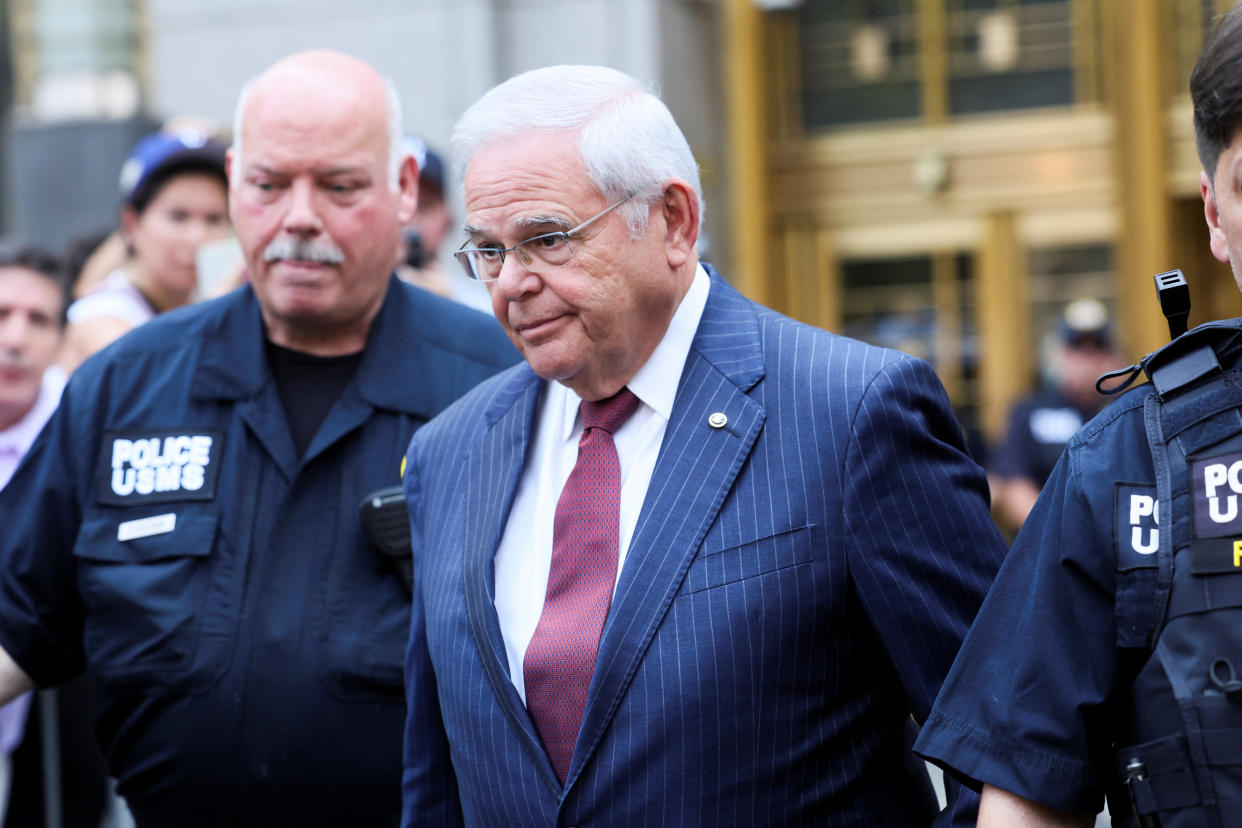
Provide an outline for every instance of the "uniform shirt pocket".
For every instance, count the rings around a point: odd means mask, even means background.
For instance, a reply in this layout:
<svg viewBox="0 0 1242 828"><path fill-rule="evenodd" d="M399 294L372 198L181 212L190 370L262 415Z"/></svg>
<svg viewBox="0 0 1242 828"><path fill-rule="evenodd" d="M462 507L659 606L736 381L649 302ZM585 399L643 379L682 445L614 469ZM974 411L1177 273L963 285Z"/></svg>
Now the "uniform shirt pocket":
<svg viewBox="0 0 1242 828"><path fill-rule="evenodd" d="M131 679L186 679L194 667L213 569L210 559L217 542L218 517L214 510L196 509L164 510L151 515L98 517L84 521L74 549L85 612L84 643L88 661L104 681ZM170 529L167 515L175 515Z"/></svg>

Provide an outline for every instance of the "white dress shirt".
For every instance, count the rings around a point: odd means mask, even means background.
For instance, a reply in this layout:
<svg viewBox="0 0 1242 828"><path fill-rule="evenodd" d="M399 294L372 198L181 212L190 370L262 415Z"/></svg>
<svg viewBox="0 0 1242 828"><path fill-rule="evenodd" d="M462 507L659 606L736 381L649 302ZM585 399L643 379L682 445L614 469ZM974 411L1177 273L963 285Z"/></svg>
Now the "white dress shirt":
<svg viewBox="0 0 1242 828"><path fill-rule="evenodd" d="M554 513L562 491L577 458L578 444L583 428L579 414L580 397L560 382L549 383L537 415L533 442L494 561L496 592L495 605L505 645L511 680L525 703L523 659L542 613L551 563ZM709 294L710 279L700 265L656 350L626 386L641 401L636 411L613 435L620 462L621 483L617 577L621 572L671 414L677 387Z"/></svg>

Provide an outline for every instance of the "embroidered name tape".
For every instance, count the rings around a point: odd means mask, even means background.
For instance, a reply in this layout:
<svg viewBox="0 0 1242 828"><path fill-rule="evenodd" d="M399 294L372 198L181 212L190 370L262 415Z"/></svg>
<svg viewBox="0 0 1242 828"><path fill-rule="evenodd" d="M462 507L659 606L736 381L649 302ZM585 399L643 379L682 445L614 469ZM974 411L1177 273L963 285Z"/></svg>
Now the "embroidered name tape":
<svg viewBox="0 0 1242 828"><path fill-rule="evenodd" d="M1230 573L1242 573L1242 540L1231 538L1216 538L1212 539L1198 539L1191 542L1188 553L1191 573L1196 575Z"/></svg>
<svg viewBox="0 0 1242 828"><path fill-rule="evenodd" d="M105 432L99 465L97 499L100 504L125 506L138 504L175 501L214 500L223 438L218 430L178 430Z"/></svg>
<svg viewBox="0 0 1242 828"><path fill-rule="evenodd" d="M140 519L125 521L118 525L117 541L126 541L173 532L176 526L176 514L169 513Z"/></svg>

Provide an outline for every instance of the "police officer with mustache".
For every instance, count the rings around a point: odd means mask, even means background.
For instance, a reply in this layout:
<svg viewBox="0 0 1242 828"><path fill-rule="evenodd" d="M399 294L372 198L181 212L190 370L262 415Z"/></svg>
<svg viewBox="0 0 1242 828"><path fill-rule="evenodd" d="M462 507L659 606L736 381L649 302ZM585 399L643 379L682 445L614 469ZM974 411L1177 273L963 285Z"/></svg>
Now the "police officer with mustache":
<svg viewBox="0 0 1242 828"><path fill-rule="evenodd" d="M243 90L229 162L230 215L246 259L249 284L217 300L163 314L90 359L73 375L62 404L0 502L0 701L32 685L52 686L86 671L95 685L96 728L114 777L139 826L396 826L399 816L403 703L402 660L409 627L409 585L374 549L357 511L367 493L399 482L399 462L413 431L475 384L518 358L493 319L399 282L391 273L392 253L415 202L418 167L398 150L402 115L393 88L368 65L336 52L308 52L279 61Z"/></svg>

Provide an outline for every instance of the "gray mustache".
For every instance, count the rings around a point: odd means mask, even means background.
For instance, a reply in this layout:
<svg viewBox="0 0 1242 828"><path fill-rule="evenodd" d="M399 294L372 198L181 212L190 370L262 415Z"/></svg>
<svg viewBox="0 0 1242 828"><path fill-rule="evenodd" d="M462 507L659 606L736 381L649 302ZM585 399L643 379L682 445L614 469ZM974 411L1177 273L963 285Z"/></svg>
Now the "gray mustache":
<svg viewBox="0 0 1242 828"><path fill-rule="evenodd" d="M277 237L265 248L263 256L264 261L287 260L297 260L335 265L344 262L344 252L331 241L314 240L302 238L294 239L287 237Z"/></svg>

